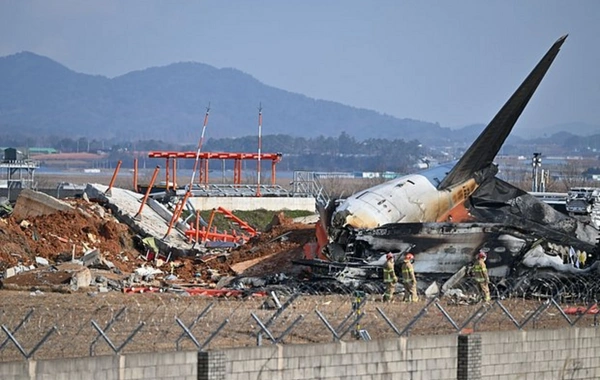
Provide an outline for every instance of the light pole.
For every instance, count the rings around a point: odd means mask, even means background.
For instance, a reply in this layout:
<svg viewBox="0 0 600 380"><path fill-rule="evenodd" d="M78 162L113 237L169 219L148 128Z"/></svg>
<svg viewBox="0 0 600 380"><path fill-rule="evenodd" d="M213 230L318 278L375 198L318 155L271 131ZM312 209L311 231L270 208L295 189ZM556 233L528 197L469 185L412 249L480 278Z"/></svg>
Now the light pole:
<svg viewBox="0 0 600 380"><path fill-rule="evenodd" d="M532 163L533 169L532 191L535 192L539 191L538 175L538 171L541 166L541 161L542 163L541 155L543 154L535 152L537 153L533 153Z"/></svg>

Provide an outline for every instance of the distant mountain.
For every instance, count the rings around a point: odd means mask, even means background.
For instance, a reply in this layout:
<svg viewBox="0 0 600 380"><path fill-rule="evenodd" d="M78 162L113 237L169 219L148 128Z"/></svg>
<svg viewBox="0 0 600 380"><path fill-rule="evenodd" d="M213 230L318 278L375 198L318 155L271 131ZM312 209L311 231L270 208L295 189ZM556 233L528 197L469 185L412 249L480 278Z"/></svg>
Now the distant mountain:
<svg viewBox="0 0 600 380"><path fill-rule="evenodd" d="M569 123L563 123L546 126L531 127L527 129L527 133L523 132L521 134L523 138L529 139L548 138L558 133L565 131L578 136L591 136L600 132L600 125L594 125L581 122L571 122Z"/></svg>
<svg viewBox="0 0 600 380"><path fill-rule="evenodd" d="M206 108L210 102L211 108L207 137L239 137L257 134L259 103L263 106L263 133L310 137L323 136L337 137L344 131L358 139L373 138L402 138L408 140L418 139L424 142L450 135L450 131L432 123L408 119L399 119L369 110L352 107L329 101L318 100L265 85L245 73L230 68L220 69L200 63L179 63L132 72L114 79L77 73L48 58L26 52L0 58L0 124L5 132L15 131L25 133L64 135L72 137L138 139L160 139L171 142L196 142L199 136Z"/></svg>
<svg viewBox="0 0 600 380"><path fill-rule="evenodd" d="M154 139L172 143L196 143L200 134L206 108L210 102L211 108L207 137L214 138L253 136L257 134L259 103L263 108L263 134L281 134L308 138L321 136L338 137L343 131L359 140L371 138L418 140L426 146L458 146L471 144L484 126L474 125L455 130L440 127L437 123L408 119L400 119L370 110L357 108L330 101L319 100L265 85L249 75L231 68L220 69L201 63L184 62L132 72L112 79L104 77L77 73L48 58L27 51L0 58L0 133L9 135L15 133L37 136L43 135L128 140L147 140ZM571 132L599 130L596 126L573 124L548 128L536 132L535 136L547 136L562 129ZM511 135L506 143L519 142L519 137Z"/></svg>

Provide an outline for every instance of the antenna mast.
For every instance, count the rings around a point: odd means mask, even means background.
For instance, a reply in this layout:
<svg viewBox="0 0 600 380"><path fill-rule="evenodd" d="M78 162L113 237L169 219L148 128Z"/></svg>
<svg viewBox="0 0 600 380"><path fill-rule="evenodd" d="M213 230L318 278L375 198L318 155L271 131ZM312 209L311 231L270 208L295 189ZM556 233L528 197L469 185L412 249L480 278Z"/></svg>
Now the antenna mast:
<svg viewBox="0 0 600 380"><path fill-rule="evenodd" d="M193 171L191 176L188 188L183 198L180 199L175 208L172 216L166 233L165 238L169 235L171 231L173 226L179 218L187 201L192 194L192 188L196 171L198 166L199 159L201 152L205 132L207 125L210 108L210 102L206 110L201 136L199 140L194 165Z"/></svg>
<svg viewBox="0 0 600 380"><path fill-rule="evenodd" d="M263 105L259 104L258 130L258 146L257 169L257 187L256 196L259 197L261 196L260 190L261 184L261 159L262 129L262 106Z"/></svg>
<svg viewBox="0 0 600 380"><path fill-rule="evenodd" d="M196 156L190 181L188 191L191 191L194 180L195 175L198 165L200 155L207 125L209 115L210 107L210 101L209 104L207 108L206 109L201 136L198 145Z"/></svg>

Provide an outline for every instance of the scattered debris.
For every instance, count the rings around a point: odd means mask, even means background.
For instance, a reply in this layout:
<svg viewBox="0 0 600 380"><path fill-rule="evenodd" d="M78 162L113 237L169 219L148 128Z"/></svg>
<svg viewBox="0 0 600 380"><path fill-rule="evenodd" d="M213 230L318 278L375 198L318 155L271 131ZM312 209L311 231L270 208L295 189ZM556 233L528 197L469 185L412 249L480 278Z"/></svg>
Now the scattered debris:
<svg viewBox="0 0 600 380"><path fill-rule="evenodd" d="M268 231L251 234L247 225L242 243L210 240L200 244L190 244L184 233L178 230L168 237L164 237L169 222L149 207L144 209L141 220L134 220L131 215L137 213L140 204L139 195L122 189L113 188L110 200L102 193L103 185L88 185L82 198L59 201L50 196L29 190L17 199L16 213L4 214L0 224L0 281L4 289L68 292L84 291L91 296L110 291L134 293L167 291L198 295L225 296L247 295L252 286L252 281L232 281L240 276L267 277L283 272L292 275L300 270L291 261L301 257L303 245L313 239L314 226L294 222L282 213L273 218ZM235 290L222 288L236 286Z"/></svg>
<svg viewBox="0 0 600 380"><path fill-rule="evenodd" d="M573 306L562 309L564 313L570 315L594 314L598 314L600 311L598 308L597 304L594 304L590 306L586 308L587 307L580 307L582 306L577 307Z"/></svg>

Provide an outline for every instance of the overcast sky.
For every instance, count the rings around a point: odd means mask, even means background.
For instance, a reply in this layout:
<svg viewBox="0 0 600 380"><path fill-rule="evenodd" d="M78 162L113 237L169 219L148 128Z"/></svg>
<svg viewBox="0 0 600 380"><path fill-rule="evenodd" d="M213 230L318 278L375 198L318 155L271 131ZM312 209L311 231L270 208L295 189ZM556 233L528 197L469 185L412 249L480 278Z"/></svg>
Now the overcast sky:
<svg viewBox="0 0 600 380"><path fill-rule="evenodd" d="M516 130L538 125L548 125L576 121L600 125L600 0L561 1L555 0L454 1L264 0L165 1L147 0L111 0L91 1L69 0L0 0L0 57L27 50L48 57L78 72L114 77L131 71L183 61L202 62L219 68L232 67L251 75L265 84L285 90L396 116L439 123L446 128L488 122L557 38L570 34L560 54L518 123Z"/></svg>

